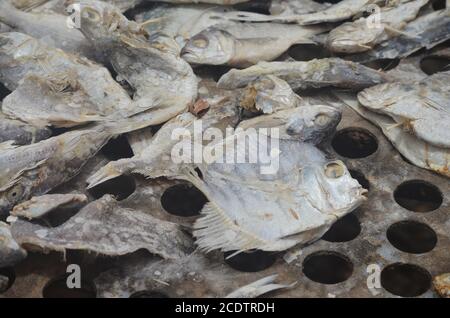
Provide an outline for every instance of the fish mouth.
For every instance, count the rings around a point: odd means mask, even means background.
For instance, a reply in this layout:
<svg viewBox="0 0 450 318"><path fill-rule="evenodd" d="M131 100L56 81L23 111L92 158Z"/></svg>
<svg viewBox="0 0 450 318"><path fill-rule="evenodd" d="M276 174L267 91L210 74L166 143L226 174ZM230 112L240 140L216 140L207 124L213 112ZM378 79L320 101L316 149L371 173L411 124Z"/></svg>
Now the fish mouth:
<svg viewBox="0 0 450 318"><path fill-rule="evenodd" d="M186 61L190 61L194 62L198 60L198 58L196 54L191 50L185 47L181 50L180 55L180 57L186 60Z"/></svg>

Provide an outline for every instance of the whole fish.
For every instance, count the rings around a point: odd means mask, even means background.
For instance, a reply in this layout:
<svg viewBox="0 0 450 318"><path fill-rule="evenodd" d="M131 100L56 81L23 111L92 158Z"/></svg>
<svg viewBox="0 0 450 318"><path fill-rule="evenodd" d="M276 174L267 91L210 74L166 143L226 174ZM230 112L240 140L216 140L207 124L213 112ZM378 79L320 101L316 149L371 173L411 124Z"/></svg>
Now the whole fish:
<svg viewBox="0 0 450 318"><path fill-rule="evenodd" d="M0 222L0 268L4 268L6 267L15 265L21 261L26 258L27 254L25 250L21 248L17 242L13 238L11 234L10 226L4 222Z"/></svg>
<svg viewBox="0 0 450 318"><path fill-rule="evenodd" d="M400 35L382 42L369 51L346 56L347 59L357 62L364 63L381 59L389 59L402 58L408 56L417 51L423 48L429 49L450 39L450 9L443 9L423 15L412 21L403 29L404 35Z"/></svg>
<svg viewBox="0 0 450 318"><path fill-rule="evenodd" d="M401 34L403 29L409 21L414 20L422 7L429 2L427 0L417 0L401 4L395 7L387 7L376 13L366 18L360 18L356 21L344 23L329 32L326 42L327 48L336 53L353 53L362 52L370 50L376 45L386 40L391 37ZM379 22L375 20L379 14Z"/></svg>
<svg viewBox="0 0 450 318"><path fill-rule="evenodd" d="M11 212L11 215L28 219L34 219L43 217L56 209L75 208L80 208L86 204L88 199L85 194L81 194L72 193L70 194L48 194L46 195L33 197L29 200L15 206Z"/></svg>
<svg viewBox="0 0 450 318"><path fill-rule="evenodd" d="M389 77L385 73L374 70L359 64L337 58L325 58L323 59L316 59L306 62L261 62L256 65L250 67L242 70L232 69L221 77L218 83L219 87L229 89L233 89L245 86L259 77L265 75L274 75L286 81L294 90L310 88L317 88L331 86L358 90L388 81Z"/></svg>
<svg viewBox="0 0 450 318"><path fill-rule="evenodd" d="M14 7L9 0L4 0L0 2L0 21L12 27L15 31L25 33L35 38L40 39L48 45L62 49L67 52L84 56L95 60L99 60L99 56L92 47L89 42L77 28L68 28L68 17L64 15L55 13L42 13L24 12Z"/></svg>
<svg viewBox="0 0 450 318"><path fill-rule="evenodd" d="M0 144L4 142L11 141L16 145L23 145L41 141L50 137L52 133L51 130L45 127L39 127L30 125L17 120L11 119L6 116L2 113L0 113Z"/></svg>
<svg viewBox="0 0 450 318"><path fill-rule="evenodd" d="M27 35L19 33L0 34L0 80L13 92L3 100L2 111L9 116L41 127L49 125L68 127L108 117L123 118L145 110L133 102L127 93L112 77L107 69L86 59L66 53L59 49L52 48L37 40Z"/></svg>
<svg viewBox="0 0 450 318"><path fill-rule="evenodd" d="M130 21L115 7L99 1L81 1L81 30L96 49L100 51L108 59L119 76L128 83L135 91L133 99L136 106L151 109L147 114L155 119L155 125L166 121L187 109L196 99L198 86L197 79L189 64L179 57L174 40L168 37L159 37L153 38L139 25L135 21Z"/></svg>
<svg viewBox="0 0 450 318"><path fill-rule="evenodd" d="M70 131L34 144L17 147L12 146L2 149L0 156L0 214L5 215L16 205L31 198L31 197L45 194L57 186L69 180L77 175L88 159L92 157L112 138L120 134L150 126L152 121L143 121L135 117L117 122L110 122L80 130Z"/></svg>
<svg viewBox="0 0 450 318"><path fill-rule="evenodd" d="M117 256L132 253L140 249L145 249L152 253L168 259L178 259L188 256L193 250L192 238L185 234L177 224L157 219L144 212L120 207L115 199L110 195L106 195L96 201L92 202L84 207L75 215L63 224L54 228L50 228L19 219L12 224L11 231L14 238L20 245L38 247L43 249L64 252L68 249L75 250L83 250L111 256Z"/></svg>
<svg viewBox="0 0 450 318"><path fill-rule="evenodd" d="M297 43L312 43L311 37L327 30L325 27L306 27L302 26L272 23L241 23L233 25L226 25L222 27L219 25L207 29L192 37L186 44L182 50L181 55L188 63L199 64L221 65L224 64L237 67L246 67L257 63L260 61L269 61L273 60L289 49L290 46Z"/></svg>
<svg viewBox="0 0 450 318"><path fill-rule="evenodd" d="M372 111L386 115L393 119L396 123L406 131L416 136L429 144L439 147L450 148L450 91L447 84L450 80L450 71L446 72L440 72L426 78L422 81L418 83L390 83L378 85L361 91L358 95L359 102L365 107Z"/></svg>
<svg viewBox="0 0 450 318"><path fill-rule="evenodd" d="M373 112L362 106L354 96L339 94L340 98L360 115L380 128L385 136L390 140L395 148L408 160L413 164L419 167L430 170L448 177L450 177L450 149L435 146L426 142L412 134L406 131L401 127L389 116Z"/></svg>

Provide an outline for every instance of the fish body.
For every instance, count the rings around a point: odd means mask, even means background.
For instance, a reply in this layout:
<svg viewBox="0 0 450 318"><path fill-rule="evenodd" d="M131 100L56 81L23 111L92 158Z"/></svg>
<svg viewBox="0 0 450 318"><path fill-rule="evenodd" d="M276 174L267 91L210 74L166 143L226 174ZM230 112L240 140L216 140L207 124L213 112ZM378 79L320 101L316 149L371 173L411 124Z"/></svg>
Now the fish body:
<svg viewBox="0 0 450 318"><path fill-rule="evenodd" d="M322 3L316 2L312 0L272 0L271 2L269 12L270 10L271 15L290 16L316 12L321 11L325 9L332 4L326 3Z"/></svg>
<svg viewBox="0 0 450 318"><path fill-rule="evenodd" d="M379 24L375 25L374 15L351 22L346 22L332 30L328 35L326 42L327 47L332 51L338 53L353 53L362 52L370 50L376 45L396 35L394 32L402 30L407 23L415 19L419 11L429 0L416 0L393 7L383 8L380 12L374 13L379 15L380 19Z"/></svg>
<svg viewBox="0 0 450 318"><path fill-rule="evenodd" d="M3 268L15 265L21 261L26 258L27 254L25 250L21 248L19 244L13 239L9 225L3 222L0 222L0 268Z"/></svg>
<svg viewBox="0 0 450 318"><path fill-rule="evenodd" d="M41 141L50 137L52 133L51 130L45 127L39 127L27 124L23 122L17 120L11 119L1 113L0 114L0 144L9 141L13 141L15 145L23 145Z"/></svg>
<svg viewBox="0 0 450 318"><path fill-rule="evenodd" d="M390 77L382 72L376 71L362 65L337 58L326 58L322 59L316 59L306 62L261 62L256 65L250 67L242 70L233 69L221 77L218 83L219 87L229 89L233 89L246 86L249 83L264 75L274 75L284 80L291 86L293 90L311 88L317 88L331 86L357 90L388 81Z"/></svg>

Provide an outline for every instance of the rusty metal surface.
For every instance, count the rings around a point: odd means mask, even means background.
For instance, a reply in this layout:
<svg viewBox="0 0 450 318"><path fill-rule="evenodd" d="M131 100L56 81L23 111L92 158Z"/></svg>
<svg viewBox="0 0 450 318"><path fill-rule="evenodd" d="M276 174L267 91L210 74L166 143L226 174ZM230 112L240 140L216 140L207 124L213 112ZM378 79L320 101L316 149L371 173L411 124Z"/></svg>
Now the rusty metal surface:
<svg viewBox="0 0 450 318"><path fill-rule="evenodd" d="M278 281L285 283L299 281L295 287L271 293L269 297L400 297L381 287L374 292L368 289L366 282L368 278L367 267L371 264L377 264L382 269L391 264L404 263L417 265L425 270L424 277L429 274L430 284L432 277L450 271L450 217L450 185L447 179L407 163L384 137L379 129L360 117L350 109L346 108L337 131L351 127L367 129L376 139L378 146L374 153L364 158L350 159L340 156L334 150L330 139L324 146L324 150L344 161L349 169L362 173L370 184L368 200L353 213L360 222L361 231L357 237L349 241L336 243L320 240L298 251L294 260L288 263L281 254L277 255L275 263L262 271L248 273L235 270L225 263L222 254L217 252L206 255L205 260L209 268L214 274L204 278L201 272L193 272L180 277L171 285L143 283L138 289L153 289L172 297L216 297L223 296L244 285L271 274L279 273ZM42 291L49 282L65 273L67 264L76 263L82 266L83 280L92 281L102 272L110 268L124 266L124 258L115 259L69 251L66 255L56 253L44 254L32 252L26 260L14 268L16 278L11 288L0 296L5 297L42 297ZM436 246L429 252L418 254L403 252L392 245L387 238L387 230L394 223L407 220L417 221L428 225L435 232L437 239ZM146 206L149 213L159 218L179 223L189 227L195 217L183 218L166 213L161 205L161 197L166 189L180 182L161 179L151 181L135 176L136 188L134 193L120 203L126 206ZM442 204L434 211L423 213L410 211L399 205L394 198L394 192L399 185L408 180L423 180L439 188L443 199ZM305 275L305 260L311 260L310 256L317 252L325 252L342 254L348 263L343 269L344 273L339 273L339 266L335 266L335 272L317 273L318 278L351 274L349 278L342 282L334 284L325 284L313 281ZM86 177L107 161L101 156L96 156L69 187L60 187L59 192L69 192L75 190L84 192ZM131 283L129 287L122 287L122 295L108 290L108 286L97 286L97 297L110 296L124 297L138 291ZM430 285L420 297L437 297L436 293ZM149 254L139 253L131 257L152 259ZM418 279L417 284L425 284Z"/></svg>

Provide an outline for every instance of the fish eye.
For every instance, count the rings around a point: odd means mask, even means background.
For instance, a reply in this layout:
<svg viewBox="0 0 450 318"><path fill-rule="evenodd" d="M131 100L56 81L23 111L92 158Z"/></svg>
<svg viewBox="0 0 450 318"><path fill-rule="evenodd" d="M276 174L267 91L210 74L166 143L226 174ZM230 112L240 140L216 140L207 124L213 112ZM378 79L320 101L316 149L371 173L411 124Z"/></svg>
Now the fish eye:
<svg viewBox="0 0 450 318"><path fill-rule="evenodd" d="M84 7L82 11L82 16L85 18L95 22L100 20L100 13L95 10L91 8L87 7Z"/></svg>
<svg viewBox="0 0 450 318"><path fill-rule="evenodd" d="M205 48L208 44L208 40L206 38L200 37L201 38L197 38L193 40L193 43L196 47L201 48Z"/></svg>
<svg viewBox="0 0 450 318"><path fill-rule="evenodd" d="M13 202L21 198L24 189L22 185L18 184L16 185L10 189L7 195L8 200Z"/></svg>
<svg viewBox="0 0 450 318"><path fill-rule="evenodd" d="M322 114L317 115L314 120L314 123L320 126L324 126L328 124L330 121L330 117L325 114L322 113Z"/></svg>
<svg viewBox="0 0 450 318"><path fill-rule="evenodd" d="M325 165L325 174L327 177L336 179L344 175L345 171L343 164L338 162L330 162Z"/></svg>

